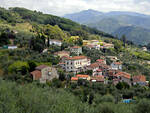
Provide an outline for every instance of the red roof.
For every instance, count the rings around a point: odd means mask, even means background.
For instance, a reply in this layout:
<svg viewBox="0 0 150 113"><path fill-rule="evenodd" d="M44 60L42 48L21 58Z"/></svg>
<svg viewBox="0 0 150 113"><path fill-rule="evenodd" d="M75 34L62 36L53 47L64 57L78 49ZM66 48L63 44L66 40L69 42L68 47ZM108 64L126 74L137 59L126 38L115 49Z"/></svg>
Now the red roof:
<svg viewBox="0 0 150 113"><path fill-rule="evenodd" d="M69 58L69 56L62 56L61 59L65 59Z"/></svg>
<svg viewBox="0 0 150 113"><path fill-rule="evenodd" d="M114 64L119 65L123 64L120 62L114 62Z"/></svg>
<svg viewBox="0 0 150 113"><path fill-rule="evenodd" d="M61 51L53 53L56 55L61 54L68 54L69 56L70 52L66 51Z"/></svg>
<svg viewBox="0 0 150 113"><path fill-rule="evenodd" d="M104 62L104 59L97 59L99 60L95 60L98 62Z"/></svg>
<svg viewBox="0 0 150 113"><path fill-rule="evenodd" d="M98 76L91 77L91 80L96 80L98 82L103 82L104 80L104 76L100 76L102 75Z"/></svg>
<svg viewBox="0 0 150 113"><path fill-rule="evenodd" d="M71 81L78 81L78 77L71 77Z"/></svg>
<svg viewBox="0 0 150 113"><path fill-rule="evenodd" d="M102 70L100 69L98 69L97 72L102 72Z"/></svg>
<svg viewBox="0 0 150 113"><path fill-rule="evenodd" d="M98 63L94 63L90 65L89 68L94 68L99 67L99 64Z"/></svg>
<svg viewBox="0 0 150 113"><path fill-rule="evenodd" d="M115 74L115 76L120 76L130 79L131 77L132 76L128 73L124 72L117 72L119 73Z"/></svg>
<svg viewBox="0 0 150 113"><path fill-rule="evenodd" d="M88 78L90 76L88 75L83 75L80 74L76 75L76 77L81 78Z"/></svg>
<svg viewBox="0 0 150 113"><path fill-rule="evenodd" d="M35 80L39 80L42 76L41 71L37 70L34 71L30 73L32 74L30 75L34 76Z"/></svg>
<svg viewBox="0 0 150 113"><path fill-rule="evenodd" d="M85 56L76 56L67 58L69 60L78 60L83 59L87 59L87 57Z"/></svg>
<svg viewBox="0 0 150 113"><path fill-rule="evenodd" d="M108 71L109 75L110 76L114 76L114 75L117 71L118 70L114 70L112 69Z"/></svg>
<svg viewBox="0 0 150 113"><path fill-rule="evenodd" d="M146 77L144 75L140 75L138 76L134 76L133 78L133 82L146 82Z"/></svg>

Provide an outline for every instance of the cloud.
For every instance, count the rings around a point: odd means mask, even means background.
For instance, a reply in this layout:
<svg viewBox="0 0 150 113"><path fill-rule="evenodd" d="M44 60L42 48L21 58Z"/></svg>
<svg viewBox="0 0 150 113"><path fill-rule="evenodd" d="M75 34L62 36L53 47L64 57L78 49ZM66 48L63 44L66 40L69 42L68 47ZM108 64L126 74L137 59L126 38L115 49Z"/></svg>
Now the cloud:
<svg viewBox="0 0 150 113"><path fill-rule="evenodd" d="M77 12L82 10L93 9L100 11L106 12L111 11L129 11L142 13L146 14L150 14L149 9L150 11L150 0L0 0L0 6L3 7L7 7L5 8L12 7L23 7L34 10L42 11L42 12L56 15L61 16L65 14Z"/></svg>

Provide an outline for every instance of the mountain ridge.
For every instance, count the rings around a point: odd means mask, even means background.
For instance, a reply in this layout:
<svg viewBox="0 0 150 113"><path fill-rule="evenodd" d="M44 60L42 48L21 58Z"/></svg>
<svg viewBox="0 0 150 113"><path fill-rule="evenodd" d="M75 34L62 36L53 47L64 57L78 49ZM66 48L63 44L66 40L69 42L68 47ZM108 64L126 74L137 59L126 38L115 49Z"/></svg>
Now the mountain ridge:
<svg viewBox="0 0 150 113"><path fill-rule="evenodd" d="M123 34L119 32L120 30L118 29L123 29L124 27L125 32L123 33L128 36L127 38L134 42L136 44L148 44L150 41L150 32L149 34L150 26L150 15L143 14L135 12L121 11L111 11L113 12L109 12L105 13L101 12L100 11L101 15L90 15L93 13L88 14L91 16L87 16L86 18L82 18L80 15L80 13L76 13L76 18L74 18L74 14L71 14L70 17L65 16L63 17L68 18L76 22L80 22L78 23L83 24L90 26L89 27L97 28L95 29L101 30L107 33L114 35L114 33L120 36ZM142 37L144 42L142 43L138 43L140 42L136 40L139 38L140 38ZM126 28L130 26L131 29L132 27L132 35ZM81 12L83 16L85 11L87 13L89 12L86 10L82 11ZM140 36L138 35L139 33L136 31L141 31L140 32ZM93 11L92 9L91 11ZM137 29L138 26L138 30ZM95 10L94 11L95 13Z"/></svg>

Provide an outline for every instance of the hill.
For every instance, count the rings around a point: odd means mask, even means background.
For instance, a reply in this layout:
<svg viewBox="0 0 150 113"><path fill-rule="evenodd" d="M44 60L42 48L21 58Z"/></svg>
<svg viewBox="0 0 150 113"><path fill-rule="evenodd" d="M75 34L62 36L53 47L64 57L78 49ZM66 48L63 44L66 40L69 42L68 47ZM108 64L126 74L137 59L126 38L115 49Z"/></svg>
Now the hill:
<svg viewBox="0 0 150 113"><path fill-rule="evenodd" d="M80 13L85 13L86 11L86 14L90 11L86 10L79 13L68 15L70 16L63 16L65 17L80 23L85 24L91 27L96 28L98 29L114 35L114 33L120 36L121 35L118 29L122 29L128 27L128 26L132 26L132 32L128 32L128 30L124 29L125 36L127 33L128 38L136 44L146 44L150 42L149 37L150 37L149 33L150 25L150 16L148 15L141 14L133 12L126 12L116 11L105 13L100 12L101 15L95 15L91 13L88 14L91 14L90 18L87 17L86 21L82 20ZM140 39L142 36L142 39L146 42L142 43L136 43L142 41L138 41L139 37L139 33L137 32L137 26L139 30L138 31L140 31ZM74 17L78 17L78 18L74 18ZM91 10L94 12L96 11ZM78 16L76 15L78 14Z"/></svg>
<svg viewBox="0 0 150 113"><path fill-rule="evenodd" d="M86 23L84 24L89 23L92 21L96 21L99 16L103 15L103 13L101 12L96 11L91 9L87 10L85 10L77 13L71 14L67 14L63 17L70 19L79 23L83 24Z"/></svg>
<svg viewBox="0 0 150 113"><path fill-rule="evenodd" d="M0 8L0 24L1 24L6 27L1 27L0 29L3 30L8 28L10 29L12 28L13 30L22 30L22 31L26 30L26 32L31 33L33 26L39 26L37 27L44 25L48 25L48 24L53 26L58 25L63 31L67 32L71 35L78 35L84 37L82 38L87 38L89 34L94 34L109 37L114 37L110 35L99 30L87 27L85 25L81 25L68 19L63 18L47 14L43 14L42 12L32 11L24 8L20 8L16 7L17 8L11 8L7 10L3 8ZM22 27L18 27L23 25L25 24L31 25L31 27L29 28L23 29ZM19 29L16 29L16 25L17 26L17 28Z"/></svg>
<svg viewBox="0 0 150 113"><path fill-rule="evenodd" d="M113 34L114 36L117 35L118 35L119 39L120 37L121 39L122 35L126 34L127 40L129 40L139 45L147 45L149 43L150 35L150 30L149 29L145 29L140 27L132 26L124 26L126 27L121 27L116 30Z"/></svg>

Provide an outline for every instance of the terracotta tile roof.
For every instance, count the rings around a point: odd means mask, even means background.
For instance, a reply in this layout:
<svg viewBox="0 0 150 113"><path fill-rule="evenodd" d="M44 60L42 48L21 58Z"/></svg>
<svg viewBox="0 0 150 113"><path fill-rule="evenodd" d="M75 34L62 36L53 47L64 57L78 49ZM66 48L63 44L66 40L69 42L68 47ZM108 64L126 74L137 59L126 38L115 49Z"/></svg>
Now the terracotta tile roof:
<svg viewBox="0 0 150 113"><path fill-rule="evenodd" d="M54 53L55 55L62 54L70 54L70 52L66 51L59 51Z"/></svg>
<svg viewBox="0 0 150 113"><path fill-rule="evenodd" d="M95 60L98 62L104 62L104 59L97 59L99 60Z"/></svg>
<svg viewBox="0 0 150 113"><path fill-rule="evenodd" d="M110 65L109 67L108 65L99 63L99 65L101 68L110 69Z"/></svg>
<svg viewBox="0 0 150 113"><path fill-rule="evenodd" d="M114 70L112 69L108 71L109 75L110 76L114 76L117 71L118 70Z"/></svg>
<svg viewBox="0 0 150 113"><path fill-rule="evenodd" d="M41 70L47 67L50 67L46 65L41 65L39 66L38 66L34 69L39 70Z"/></svg>
<svg viewBox="0 0 150 113"><path fill-rule="evenodd" d="M120 62L114 62L114 64L119 65L123 64Z"/></svg>
<svg viewBox="0 0 150 113"><path fill-rule="evenodd" d="M98 63L94 63L89 66L87 67L91 68L95 68L100 66L99 65Z"/></svg>
<svg viewBox="0 0 150 113"><path fill-rule="evenodd" d="M102 70L100 69L98 69L97 72L102 72Z"/></svg>
<svg viewBox="0 0 150 113"><path fill-rule="evenodd" d="M88 78L89 76L90 75L85 75L80 74L76 75L76 77L81 78Z"/></svg>
<svg viewBox="0 0 150 113"><path fill-rule="evenodd" d="M130 79L131 77L132 76L128 73L124 72L119 72L113 76L120 76Z"/></svg>
<svg viewBox="0 0 150 113"><path fill-rule="evenodd" d="M87 59L87 57L85 56L76 56L67 58L69 60L78 60L83 59Z"/></svg>
<svg viewBox="0 0 150 113"><path fill-rule="evenodd" d="M146 82L146 77L144 75L140 75L138 76L134 76L133 78L133 82Z"/></svg>
<svg viewBox="0 0 150 113"><path fill-rule="evenodd" d="M68 56L62 56L61 59L68 58L70 57Z"/></svg>
<svg viewBox="0 0 150 113"><path fill-rule="evenodd" d="M79 46L70 47L73 49L77 49L82 47Z"/></svg>
<svg viewBox="0 0 150 113"><path fill-rule="evenodd" d="M36 70L30 73L32 74L30 75L34 76L35 80L39 80L42 76L41 71Z"/></svg>
<svg viewBox="0 0 150 113"><path fill-rule="evenodd" d="M104 80L104 76L95 76L90 78L92 79L90 80L96 80L98 82L103 82Z"/></svg>
<svg viewBox="0 0 150 113"><path fill-rule="evenodd" d="M78 81L78 77L71 77L71 81Z"/></svg>

